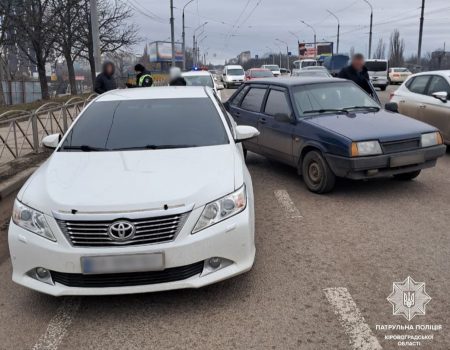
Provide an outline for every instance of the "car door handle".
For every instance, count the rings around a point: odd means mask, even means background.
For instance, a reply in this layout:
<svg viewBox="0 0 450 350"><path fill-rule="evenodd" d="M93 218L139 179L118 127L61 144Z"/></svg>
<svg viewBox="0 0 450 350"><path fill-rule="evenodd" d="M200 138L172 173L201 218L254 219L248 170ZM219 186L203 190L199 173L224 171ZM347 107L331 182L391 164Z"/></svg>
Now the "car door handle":
<svg viewBox="0 0 450 350"><path fill-rule="evenodd" d="M241 113L239 112L237 112L235 113L236 117L240 117Z"/></svg>
<svg viewBox="0 0 450 350"><path fill-rule="evenodd" d="M266 124L266 122L267 122L265 118L261 118L257 121L262 124Z"/></svg>
<svg viewBox="0 0 450 350"><path fill-rule="evenodd" d="M407 101L403 100L400 100L399 103L405 103Z"/></svg>
<svg viewBox="0 0 450 350"><path fill-rule="evenodd" d="M419 104L419 108L424 109L426 108L426 105L422 104Z"/></svg>

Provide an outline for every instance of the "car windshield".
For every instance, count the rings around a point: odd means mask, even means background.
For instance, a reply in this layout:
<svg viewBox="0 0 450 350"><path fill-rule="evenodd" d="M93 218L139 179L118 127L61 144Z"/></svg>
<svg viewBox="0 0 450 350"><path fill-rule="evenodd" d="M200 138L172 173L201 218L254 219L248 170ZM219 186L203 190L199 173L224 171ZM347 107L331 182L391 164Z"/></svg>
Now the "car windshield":
<svg viewBox="0 0 450 350"><path fill-rule="evenodd" d="M273 73L269 70L253 70L251 71L250 72L250 76L256 78L262 78L269 77L273 77Z"/></svg>
<svg viewBox="0 0 450 350"><path fill-rule="evenodd" d="M293 89L294 103L297 109L301 115L309 115L330 112L335 112L340 110L347 111L354 109L368 110L379 109L379 105L368 95L360 88L355 84L351 82L347 82L329 83L325 83L313 84L298 86Z"/></svg>
<svg viewBox="0 0 450 350"><path fill-rule="evenodd" d="M374 72L381 71L387 71L387 62L383 61L366 61L366 63L365 64L369 72L370 71Z"/></svg>
<svg viewBox="0 0 450 350"><path fill-rule="evenodd" d="M279 66L275 65L268 65L264 66L264 68L269 70L273 72L274 71L278 71L280 70Z"/></svg>
<svg viewBox="0 0 450 350"><path fill-rule="evenodd" d="M211 76L201 75L190 75L188 76L184 76L184 78L187 84L187 86L207 86L213 88L214 88L214 84Z"/></svg>
<svg viewBox="0 0 450 350"><path fill-rule="evenodd" d="M245 75L244 70L242 69L228 69L227 72L228 75L233 76L240 76Z"/></svg>
<svg viewBox="0 0 450 350"><path fill-rule="evenodd" d="M72 128L59 151L112 151L127 150L181 148L220 145L229 143L225 128L217 110L209 98L183 98L177 99L164 99L113 101L96 102L86 109Z"/></svg>
<svg viewBox="0 0 450 350"><path fill-rule="evenodd" d="M395 67L394 72L408 72L410 71L406 68L396 68Z"/></svg>
<svg viewBox="0 0 450 350"><path fill-rule="evenodd" d="M301 67L303 68L308 67L317 66L317 62L313 61L305 61L301 62Z"/></svg>

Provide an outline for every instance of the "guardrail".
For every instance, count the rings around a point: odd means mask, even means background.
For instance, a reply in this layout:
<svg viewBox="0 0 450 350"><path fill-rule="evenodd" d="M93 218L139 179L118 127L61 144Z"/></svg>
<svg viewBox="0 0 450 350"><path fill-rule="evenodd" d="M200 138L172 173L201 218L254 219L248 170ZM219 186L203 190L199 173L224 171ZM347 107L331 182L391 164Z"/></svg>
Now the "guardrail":
<svg viewBox="0 0 450 350"><path fill-rule="evenodd" d="M61 103L51 102L44 104L34 111L12 110L6 112L0 115L0 166L15 159L31 153L38 153L41 148L41 141L44 136L56 133L64 134L74 120L89 101L96 97L95 93L84 99L79 97L75 97L62 104Z"/></svg>

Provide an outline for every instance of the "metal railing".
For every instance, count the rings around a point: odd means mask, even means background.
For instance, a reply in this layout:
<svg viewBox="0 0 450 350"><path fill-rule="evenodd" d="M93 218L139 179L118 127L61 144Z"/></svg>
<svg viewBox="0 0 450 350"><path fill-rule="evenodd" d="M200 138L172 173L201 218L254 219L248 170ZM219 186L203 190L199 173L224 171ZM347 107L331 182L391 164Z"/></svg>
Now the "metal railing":
<svg viewBox="0 0 450 350"><path fill-rule="evenodd" d="M64 103L50 102L43 105L34 111L14 110L7 111L0 115L0 166L15 159L31 153L37 153L42 149L41 140L47 135L58 133L64 134L74 120L85 106L96 97L95 93L86 98L74 97Z"/></svg>

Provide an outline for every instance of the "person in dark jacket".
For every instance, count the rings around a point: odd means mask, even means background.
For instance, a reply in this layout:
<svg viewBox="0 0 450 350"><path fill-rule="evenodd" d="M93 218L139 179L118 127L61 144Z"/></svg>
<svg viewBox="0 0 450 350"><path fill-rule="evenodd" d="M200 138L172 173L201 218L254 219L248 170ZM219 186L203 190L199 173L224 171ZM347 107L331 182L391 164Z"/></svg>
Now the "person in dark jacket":
<svg viewBox="0 0 450 350"><path fill-rule="evenodd" d="M170 70L170 79L169 86L186 86L187 84L185 79L183 78L181 73L181 69L177 67L172 67Z"/></svg>
<svg viewBox="0 0 450 350"><path fill-rule="evenodd" d="M115 67L113 63L109 61L105 61L103 65L102 72L96 78L94 86L94 91L99 94L102 94L108 91L113 90L117 88L116 82L114 78Z"/></svg>
<svg viewBox="0 0 450 350"><path fill-rule="evenodd" d="M128 83L125 85L129 88L144 87L151 87L153 84L153 79L150 71L149 71L141 64L137 64L134 69L137 74L136 77L136 85L133 85Z"/></svg>
<svg viewBox="0 0 450 350"><path fill-rule="evenodd" d="M365 65L365 60L363 54L356 54L352 56L351 64L348 66L343 68L338 75L339 78L347 79L352 81L362 88L368 94L374 98L378 99L376 95L375 91L370 81L368 71Z"/></svg>

